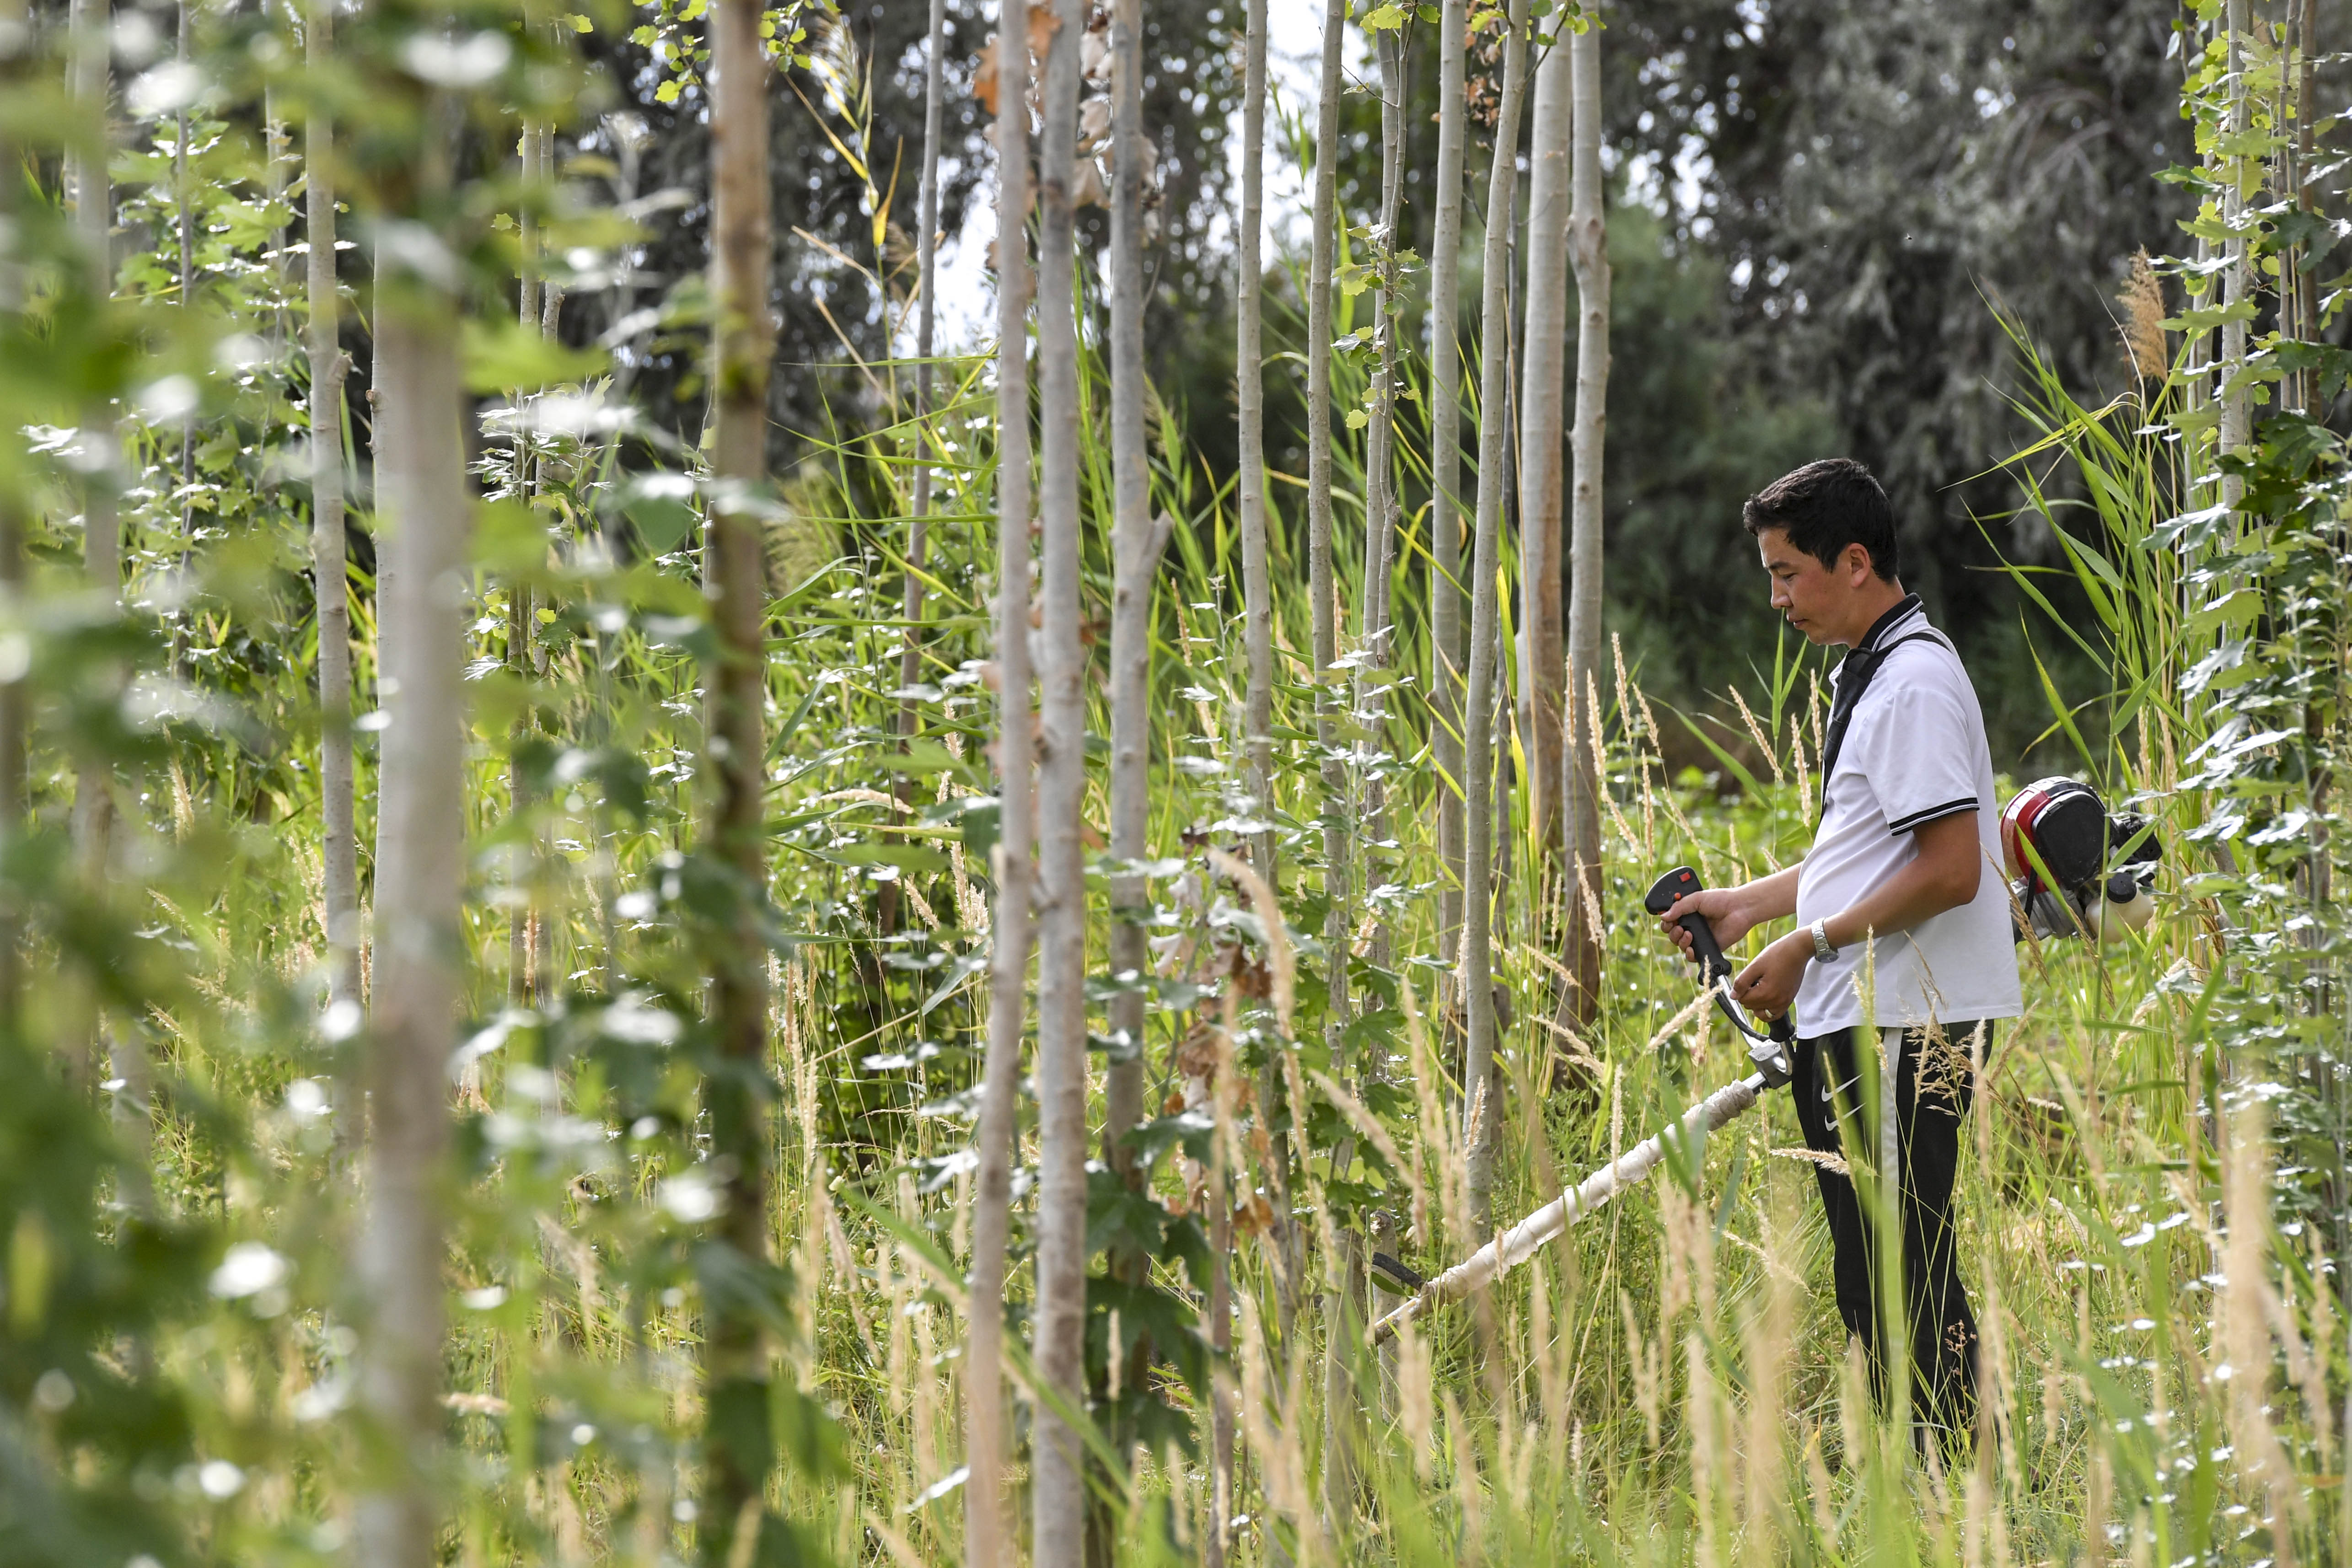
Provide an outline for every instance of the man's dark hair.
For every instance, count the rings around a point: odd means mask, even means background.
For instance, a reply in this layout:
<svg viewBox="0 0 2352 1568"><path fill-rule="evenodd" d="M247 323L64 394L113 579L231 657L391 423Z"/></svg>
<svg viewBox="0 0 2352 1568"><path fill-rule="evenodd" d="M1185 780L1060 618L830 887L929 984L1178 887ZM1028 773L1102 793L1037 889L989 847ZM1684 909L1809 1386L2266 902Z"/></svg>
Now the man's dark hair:
<svg viewBox="0 0 2352 1568"><path fill-rule="evenodd" d="M1833 565L1851 543L1864 546L1878 576L1892 583L1898 573L1898 549L1891 505L1884 489L1864 466L1850 458L1828 458L1810 463L1790 472L1748 499L1743 507L1743 522L1752 536L1772 528L1787 531L1791 545L1828 565Z"/></svg>

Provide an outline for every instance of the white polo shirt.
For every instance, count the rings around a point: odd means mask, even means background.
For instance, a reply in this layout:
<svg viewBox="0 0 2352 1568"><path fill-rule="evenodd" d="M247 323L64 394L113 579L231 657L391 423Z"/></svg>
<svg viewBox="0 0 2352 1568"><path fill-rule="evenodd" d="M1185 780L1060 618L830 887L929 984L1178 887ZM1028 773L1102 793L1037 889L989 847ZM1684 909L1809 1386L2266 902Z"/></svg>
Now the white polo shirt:
<svg viewBox="0 0 2352 1568"><path fill-rule="evenodd" d="M1809 1037L1870 1022L1883 1028L2017 1016L2022 1009L2009 898L2001 868L1994 780L1979 705L1964 667L1943 636L1916 637L1931 629L1922 609L1915 608L1879 630L1877 647L1915 637L1888 653L1853 709L1832 777L1824 781L1822 821L1800 874L1796 917L1801 927L1838 914L1883 885L1917 855L1913 831L1939 818L1974 808L1983 868L1975 899L1905 931L1850 942L1832 961L1809 963L1795 1003L1799 1034ZM1865 987L1875 1016L1865 1016Z"/></svg>

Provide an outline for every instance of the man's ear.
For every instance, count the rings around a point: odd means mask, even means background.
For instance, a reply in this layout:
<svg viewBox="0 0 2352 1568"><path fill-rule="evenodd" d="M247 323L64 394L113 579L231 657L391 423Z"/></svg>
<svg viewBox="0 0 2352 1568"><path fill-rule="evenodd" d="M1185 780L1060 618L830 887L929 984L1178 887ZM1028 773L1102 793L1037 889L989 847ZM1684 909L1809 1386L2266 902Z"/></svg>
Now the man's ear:
<svg viewBox="0 0 2352 1568"><path fill-rule="evenodd" d="M1852 542L1846 546L1842 562L1851 587L1859 589L1866 584L1866 580L1874 574L1874 565L1867 548L1859 542Z"/></svg>

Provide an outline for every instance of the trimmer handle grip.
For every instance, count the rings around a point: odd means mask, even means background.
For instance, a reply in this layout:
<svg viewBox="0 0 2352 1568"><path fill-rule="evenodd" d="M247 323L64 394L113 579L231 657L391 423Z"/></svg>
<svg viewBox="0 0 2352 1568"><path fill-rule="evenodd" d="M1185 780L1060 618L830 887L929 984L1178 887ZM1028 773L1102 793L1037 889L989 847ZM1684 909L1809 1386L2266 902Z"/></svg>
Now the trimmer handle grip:
<svg viewBox="0 0 2352 1568"><path fill-rule="evenodd" d="M1733 971L1705 916L1694 913L1682 916L1675 923L1691 934L1694 953L1702 967L1702 984L1715 994L1716 1004L1737 1030L1748 1039L1750 1058L1768 1088L1778 1088L1790 1081L1796 1022L1788 1011L1770 1022L1768 1034L1760 1034L1745 1018L1723 982ZM1703 885L1694 868L1680 866L1660 877L1645 895L1644 907L1654 916L1664 917L1680 899L1702 889Z"/></svg>
<svg viewBox="0 0 2352 1568"><path fill-rule="evenodd" d="M1693 952L1701 966L1703 984L1711 986L1733 971L1731 963L1722 951L1706 916L1691 912L1675 922L1693 937ZM1664 917L1679 899L1702 889L1703 885L1696 872L1689 867L1677 867L1658 879L1644 897L1644 908L1654 916Z"/></svg>

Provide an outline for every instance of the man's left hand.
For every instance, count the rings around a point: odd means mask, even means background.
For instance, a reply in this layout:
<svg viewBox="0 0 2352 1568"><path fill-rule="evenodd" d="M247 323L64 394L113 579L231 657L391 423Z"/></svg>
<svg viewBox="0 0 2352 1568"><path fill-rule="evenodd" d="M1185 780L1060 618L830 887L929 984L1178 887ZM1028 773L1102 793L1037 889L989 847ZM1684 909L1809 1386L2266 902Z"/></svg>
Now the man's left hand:
<svg viewBox="0 0 2352 1568"><path fill-rule="evenodd" d="M1813 957L1811 932L1799 930L1771 942L1733 979L1733 993L1740 1004L1757 1016L1776 1020L1792 1005L1807 964Z"/></svg>

